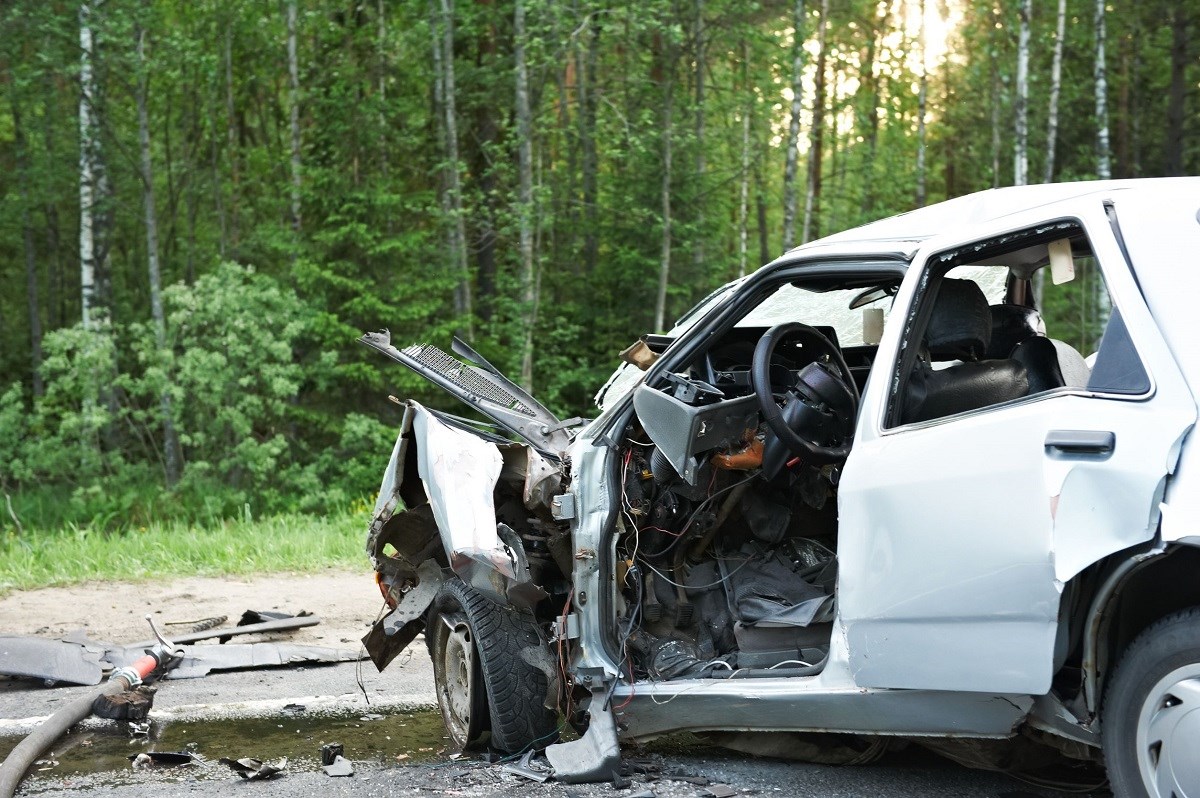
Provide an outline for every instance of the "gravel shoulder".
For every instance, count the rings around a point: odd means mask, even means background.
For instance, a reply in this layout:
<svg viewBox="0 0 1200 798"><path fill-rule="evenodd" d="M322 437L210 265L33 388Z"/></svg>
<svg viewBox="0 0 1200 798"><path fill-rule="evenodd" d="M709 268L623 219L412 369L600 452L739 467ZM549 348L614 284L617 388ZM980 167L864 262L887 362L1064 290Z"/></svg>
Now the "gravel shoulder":
<svg viewBox="0 0 1200 798"><path fill-rule="evenodd" d="M321 617L321 624L281 634L241 637L238 642L274 641L355 650L383 605L370 570L357 571L329 570L314 574L279 574L250 579L194 577L143 583L93 583L13 592L0 599L0 635L28 635L56 639L81 628L94 640L122 643L150 637L144 616L150 613L160 625L227 615L232 626L246 609L295 613L305 609ZM432 668L419 639L381 674L369 661L319 666L298 666L213 674L197 679L168 679L160 685L152 716L160 719L191 720L275 715L289 703L331 713L423 708L435 705ZM49 689L32 680L0 677L0 735L25 733L42 718L87 688L57 687ZM164 626L166 632L190 630L190 625Z"/></svg>
<svg viewBox="0 0 1200 798"><path fill-rule="evenodd" d="M321 624L292 632L287 639L294 643L335 647L356 645L383 604L370 569L357 570L328 570L313 574L281 574L250 578L228 577L191 577L149 582L96 582L12 592L0 598L0 634L33 635L55 639L83 627L92 639L120 643L149 637L144 615L151 613L158 624L196 621L225 614L232 625L248 609L297 613L304 609L321 617ZM163 626L165 632L190 630L188 625Z"/></svg>

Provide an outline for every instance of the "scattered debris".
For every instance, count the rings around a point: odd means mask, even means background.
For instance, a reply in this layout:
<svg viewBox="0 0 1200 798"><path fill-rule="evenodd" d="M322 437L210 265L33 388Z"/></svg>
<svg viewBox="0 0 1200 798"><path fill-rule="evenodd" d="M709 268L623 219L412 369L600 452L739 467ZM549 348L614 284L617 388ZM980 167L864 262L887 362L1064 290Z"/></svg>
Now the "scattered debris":
<svg viewBox="0 0 1200 798"><path fill-rule="evenodd" d="M0 674L21 677L30 677L44 680L47 686L54 686L59 683L82 685L98 685L103 678L104 667L100 660L100 651L90 650L76 643L50 640L33 637L0 636Z"/></svg>
<svg viewBox="0 0 1200 798"><path fill-rule="evenodd" d="M281 711L285 714L292 715L297 715L305 712L307 708L306 705L295 703L289 703L284 706Z"/></svg>
<svg viewBox="0 0 1200 798"><path fill-rule="evenodd" d="M287 757L282 757L277 760L265 762L252 758L243 758L235 760L222 757L219 762L228 766L244 779L250 781L270 779L286 769L288 762Z"/></svg>
<svg viewBox="0 0 1200 798"><path fill-rule="evenodd" d="M328 775L332 777L346 777L353 776L355 772L352 762L338 754L330 764L326 764L322 766L322 770Z"/></svg>
<svg viewBox="0 0 1200 798"><path fill-rule="evenodd" d="M175 626L192 625L192 632L203 632L217 627L227 622L229 616L221 615L198 620L188 621L167 622L162 625L167 626Z"/></svg>
<svg viewBox="0 0 1200 798"><path fill-rule="evenodd" d="M244 611L235 628L231 630L227 629L219 638L219 643L224 644L236 634L248 634L244 630L248 627L261 627L266 624L291 622L300 619L315 619L320 622L310 611L302 610L294 615L279 612L247 610ZM301 623L296 628L309 624Z"/></svg>
<svg viewBox="0 0 1200 798"><path fill-rule="evenodd" d="M551 771L548 765L544 766L533 763L534 751L529 751L518 762L506 764L502 769L506 771L532 780L539 783L545 783L551 776Z"/></svg>
<svg viewBox="0 0 1200 798"><path fill-rule="evenodd" d="M131 737L148 737L150 732L151 724L148 720L145 722L130 722L128 730Z"/></svg>
<svg viewBox="0 0 1200 798"><path fill-rule="evenodd" d="M647 789L640 792L629 795L627 798L657 798L656 793L651 789Z"/></svg>
<svg viewBox="0 0 1200 798"><path fill-rule="evenodd" d="M288 616L259 623L214 629L180 635L173 640L178 644L191 643L209 639L270 632L290 631L301 628L317 625L321 622L319 617L311 614ZM128 648L141 648L155 641L144 641L129 645ZM63 639L71 640L71 636ZM79 632L73 634L78 636Z"/></svg>
<svg viewBox="0 0 1200 798"><path fill-rule="evenodd" d="M385 717L381 714L374 713L370 713L359 718L361 721L366 722L378 720L381 720Z"/></svg>
<svg viewBox="0 0 1200 798"><path fill-rule="evenodd" d="M713 784L707 788L705 794L711 798L731 798L739 793L739 791L726 784Z"/></svg>
<svg viewBox="0 0 1200 798"><path fill-rule="evenodd" d="M321 765L329 765L333 763L337 757L344 755L344 746L340 743L333 742L322 745L320 749Z"/></svg>
<svg viewBox="0 0 1200 798"><path fill-rule="evenodd" d="M168 765L173 766L190 764L196 759L192 753L183 751L178 752L156 751L151 751L128 756L135 769L147 767L151 765Z"/></svg>

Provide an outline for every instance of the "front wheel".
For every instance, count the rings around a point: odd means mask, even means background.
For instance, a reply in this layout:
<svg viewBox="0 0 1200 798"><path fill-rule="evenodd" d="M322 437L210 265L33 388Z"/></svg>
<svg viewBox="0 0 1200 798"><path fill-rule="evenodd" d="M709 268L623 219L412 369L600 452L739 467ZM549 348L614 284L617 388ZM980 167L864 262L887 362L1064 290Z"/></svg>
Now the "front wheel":
<svg viewBox="0 0 1200 798"><path fill-rule="evenodd" d="M432 605L426 627L426 637L433 663L438 702L448 732L455 745L463 749L480 746L489 731L491 747L509 754L546 746L556 739L556 713L544 707L549 685L546 673L534 664L538 659L525 651L546 645L532 614L494 602L455 577L444 582Z"/></svg>
<svg viewBox="0 0 1200 798"><path fill-rule="evenodd" d="M1141 633L1123 654L1106 694L1102 718L1102 739L1109 778L1117 798L1200 798L1200 696L1200 608L1191 608L1165 617Z"/></svg>

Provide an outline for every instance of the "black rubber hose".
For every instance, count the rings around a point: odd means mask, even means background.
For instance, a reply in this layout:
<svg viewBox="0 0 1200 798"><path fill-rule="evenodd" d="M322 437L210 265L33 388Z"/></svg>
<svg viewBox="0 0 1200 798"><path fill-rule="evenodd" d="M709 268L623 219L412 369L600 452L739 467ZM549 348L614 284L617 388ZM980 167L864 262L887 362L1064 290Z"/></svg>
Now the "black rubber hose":
<svg viewBox="0 0 1200 798"><path fill-rule="evenodd" d="M0 798L12 798L25 774L35 761L75 724L92 714L92 706L99 696L128 691L131 683L122 675L117 675L94 689L67 704L52 715L13 749L0 766Z"/></svg>

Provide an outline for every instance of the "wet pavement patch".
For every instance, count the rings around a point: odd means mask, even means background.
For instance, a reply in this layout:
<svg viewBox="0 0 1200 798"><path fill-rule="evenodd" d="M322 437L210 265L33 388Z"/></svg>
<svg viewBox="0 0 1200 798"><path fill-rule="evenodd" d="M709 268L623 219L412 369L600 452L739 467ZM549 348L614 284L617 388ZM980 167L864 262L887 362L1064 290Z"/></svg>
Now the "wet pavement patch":
<svg viewBox="0 0 1200 798"><path fill-rule="evenodd" d="M290 770L320 770L322 745L340 743L347 761L383 765L414 765L444 759L450 742L445 738L441 714L431 710L397 713L385 715L356 713L346 715L308 714L298 709L285 716L266 718L151 722L148 733L137 734L134 724L116 721L97 727L75 729L59 741L28 774L32 780L42 776L58 777L131 770L130 757L153 751L187 752L195 755L195 765L149 765L157 769L176 768L194 777L229 778L229 769L217 765L217 759L252 757L263 761L287 757ZM0 737L0 761L22 740L21 736Z"/></svg>

